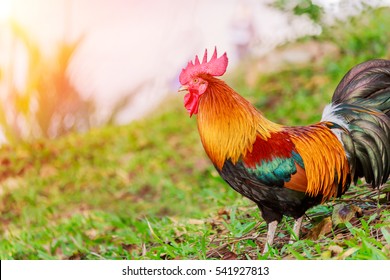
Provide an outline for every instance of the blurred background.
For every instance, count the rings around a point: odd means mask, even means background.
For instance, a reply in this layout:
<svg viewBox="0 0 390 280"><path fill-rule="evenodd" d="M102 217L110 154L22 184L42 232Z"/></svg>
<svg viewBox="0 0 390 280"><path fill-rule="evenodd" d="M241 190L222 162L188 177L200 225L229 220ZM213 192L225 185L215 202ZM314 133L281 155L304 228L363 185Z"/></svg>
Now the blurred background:
<svg viewBox="0 0 390 280"><path fill-rule="evenodd" d="M178 76L181 70L194 55L203 53L205 48L217 46L220 53L228 51L230 69L247 56L264 57L275 47L308 35L320 35L324 25L330 25L362 12L365 8L389 5L390 1L305 0L301 1L268 0L220 1L188 0L184 6L181 1L93 0L0 0L0 143L44 137L54 138L71 131L85 131L92 127L108 124L124 124L143 117L152 111L159 109L158 104L178 88ZM298 61L306 58L292 53L288 59Z"/></svg>
<svg viewBox="0 0 390 280"><path fill-rule="evenodd" d="M339 81L350 68L361 62L374 58L390 58L390 0L186 0L145 1L131 0L0 0L0 259L165 259L260 258L258 242L265 234L266 226L256 206L229 187L221 178L205 154L197 130L195 117L189 118L183 104L183 96L177 93L179 72L191 60L216 46L220 54L226 51L229 58L228 68L222 79L261 110L268 119L285 125L303 125L319 121L324 107L328 104ZM335 253L328 244L334 244L332 232L325 240L302 240L310 245L285 245L272 259L293 258L304 259L343 258L367 259L390 258L389 241L378 242L378 229L390 225L390 212L387 206L380 216L375 209L364 227L336 242L342 248ZM317 220L331 213L332 203L314 208L308 215ZM285 231L278 234L278 238L288 238L289 234ZM311 221L303 226L310 229ZM288 222L279 227L285 229Z"/></svg>

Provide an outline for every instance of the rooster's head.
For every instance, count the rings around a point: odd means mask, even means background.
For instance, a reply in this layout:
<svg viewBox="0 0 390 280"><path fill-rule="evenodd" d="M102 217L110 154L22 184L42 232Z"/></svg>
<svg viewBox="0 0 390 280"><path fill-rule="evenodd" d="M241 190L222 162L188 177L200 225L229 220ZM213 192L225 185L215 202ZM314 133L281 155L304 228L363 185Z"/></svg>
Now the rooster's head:
<svg viewBox="0 0 390 280"><path fill-rule="evenodd" d="M184 98L184 104L187 110L191 116L198 113L198 107L200 98L203 93L207 90L208 85L207 76L220 76L224 74L226 70L228 63L228 59L225 52L221 57L217 58L217 52L216 47L210 61L207 62L207 48L203 57L201 64L197 55L194 62L190 61L186 67L182 71L179 77L179 80L182 86L179 90L179 93L183 91L187 93Z"/></svg>

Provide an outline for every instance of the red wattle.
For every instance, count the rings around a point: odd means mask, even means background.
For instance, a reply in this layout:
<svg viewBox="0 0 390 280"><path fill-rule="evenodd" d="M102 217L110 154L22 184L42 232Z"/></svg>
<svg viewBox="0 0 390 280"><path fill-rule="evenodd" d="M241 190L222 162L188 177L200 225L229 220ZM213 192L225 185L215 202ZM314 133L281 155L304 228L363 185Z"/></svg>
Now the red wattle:
<svg viewBox="0 0 390 280"><path fill-rule="evenodd" d="M190 118L193 114L197 114L198 112L198 104L199 96L195 94L189 93L184 96L184 104L187 110L190 115Z"/></svg>

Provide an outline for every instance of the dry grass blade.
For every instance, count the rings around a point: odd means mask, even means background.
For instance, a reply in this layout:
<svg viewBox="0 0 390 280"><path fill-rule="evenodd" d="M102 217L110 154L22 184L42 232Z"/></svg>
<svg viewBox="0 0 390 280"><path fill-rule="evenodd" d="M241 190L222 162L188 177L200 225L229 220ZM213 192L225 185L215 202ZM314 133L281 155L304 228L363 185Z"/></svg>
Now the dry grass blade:
<svg viewBox="0 0 390 280"><path fill-rule="evenodd" d="M249 240L253 240L256 244L265 242L265 238L260 237L266 226L263 222L258 222L255 226L253 230L247 234L241 237L235 238L229 238L226 242L226 238L216 238L215 239L216 235L213 236L209 245L215 244L219 244L217 247L210 250L206 253L206 258L216 258L223 259L227 252L230 252L229 247L233 248L238 243L242 241Z"/></svg>

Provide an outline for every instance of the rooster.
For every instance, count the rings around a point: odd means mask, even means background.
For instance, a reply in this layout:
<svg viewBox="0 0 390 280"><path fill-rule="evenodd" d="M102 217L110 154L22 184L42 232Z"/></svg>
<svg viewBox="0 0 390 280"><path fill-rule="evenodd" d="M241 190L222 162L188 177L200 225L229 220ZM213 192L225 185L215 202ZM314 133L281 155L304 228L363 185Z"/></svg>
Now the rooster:
<svg viewBox="0 0 390 280"><path fill-rule="evenodd" d="M336 89L331 103L324 108L321 122L306 126L286 126L275 123L265 118L263 114L224 82L216 77L224 74L228 65L228 59L226 53L218 58L216 48L209 62L206 50L201 63L197 55L194 62L190 61L180 74L179 79L182 86L178 92L185 92L184 104L190 116L197 115L197 123L201 141L206 152L221 177L235 190L257 204L268 229L264 253L272 246L277 226L284 215L295 218L292 236L298 239L303 216L309 208L344 194L352 183L356 184L358 178L362 178L374 188L378 188L388 180L390 169L390 61L377 59L365 62L354 67L345 75Z"/></svg>

